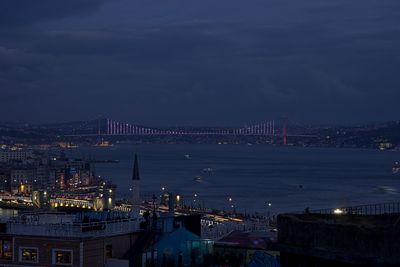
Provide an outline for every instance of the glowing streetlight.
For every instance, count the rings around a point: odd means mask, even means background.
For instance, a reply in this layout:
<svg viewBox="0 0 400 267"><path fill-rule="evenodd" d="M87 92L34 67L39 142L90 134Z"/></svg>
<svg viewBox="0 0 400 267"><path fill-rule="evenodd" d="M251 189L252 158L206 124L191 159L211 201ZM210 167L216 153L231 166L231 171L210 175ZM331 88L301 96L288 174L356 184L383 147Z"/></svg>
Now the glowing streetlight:
<svg viewBox="0 0 400 267"><path fill-rule="evenodd" d="M333 211L335 215L336 214L343 214L344 212L344 211L338 208Z"/></svg>

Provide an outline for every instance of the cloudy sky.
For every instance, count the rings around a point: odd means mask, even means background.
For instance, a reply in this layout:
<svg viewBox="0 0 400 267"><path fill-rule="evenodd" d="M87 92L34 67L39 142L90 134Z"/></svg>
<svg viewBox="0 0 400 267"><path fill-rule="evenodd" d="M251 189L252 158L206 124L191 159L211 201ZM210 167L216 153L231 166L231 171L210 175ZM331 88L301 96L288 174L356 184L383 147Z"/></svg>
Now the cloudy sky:
<svg viewBox="0 0 400 267"><path fill-rule="evenodd" d="M399 119L400 109L400 0L161 0L1 0L0 6L0 121L47 122L91 119L100 116L142 124L179 125L240 125L288 115L292 121L315 123L341 123Z"/></svg>

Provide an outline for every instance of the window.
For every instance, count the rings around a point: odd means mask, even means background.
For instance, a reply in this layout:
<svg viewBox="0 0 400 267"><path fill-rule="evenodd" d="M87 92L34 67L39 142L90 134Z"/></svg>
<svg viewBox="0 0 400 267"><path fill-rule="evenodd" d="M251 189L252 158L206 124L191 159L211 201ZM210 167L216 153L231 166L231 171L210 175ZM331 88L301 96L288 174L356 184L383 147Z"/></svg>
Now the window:
<svg viewBox="0 0 400 267"><path fill-rule="evenodd" d="M73 263L73 252L72 250L62 249L53 249L52 262L53 264L64 265L72 265Z"/></svg>
<svg viewBox="0 0 400 267"><path fill-rule="evenodd" d="M38 250L37 248L25 247L20 247L19 250L19 261L22 262L37 263L38 261Z"/></svg>
<svg viewBox="0 0 400 267"><path fill-rule="evenodd" d="M0 242L0 259L3 260L12 260L13 254L13 247L12 240L10 239L1 239Z"/></svg>
<svg viewBox="0 0 400 267"><path fill-rule="evenodd" d="M113 253L112 249L112 245L111 244L107 244L105 248L106 254L106 258L112 258L112 251Z"/></svg>

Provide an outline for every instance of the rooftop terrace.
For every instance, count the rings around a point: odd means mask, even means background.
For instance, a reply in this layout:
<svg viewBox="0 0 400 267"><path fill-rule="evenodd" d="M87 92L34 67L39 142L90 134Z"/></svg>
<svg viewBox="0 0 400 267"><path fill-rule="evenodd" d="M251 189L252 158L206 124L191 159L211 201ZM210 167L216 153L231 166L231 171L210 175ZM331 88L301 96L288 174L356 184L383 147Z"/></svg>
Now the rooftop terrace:
<svg viewBox="0 0 400 267"><path fill-rule="evenodd" d="M140 219L129 217L127 213L118 213L111 216L92 216L97 213L80 214L76 215L71 215L63 213L27 213L10 218L6 223L6 233L14 235L39 236L53 237L76 238L103 237L130 233L139 231Z"/></svg>
<svg viewBox="0 0 400 267"><path fill-rule="evenodd" d="M278 242L280 250L284 252L332 260L339 260L350 263L365 264L362 266L381 266L391 265L400 266L400 246L398 246L398 240L400 240L400 212L398 203L385 203L383 204L369 205L312 211L307 211L303 213L296 213L282 214L278 216Z"/></svg>

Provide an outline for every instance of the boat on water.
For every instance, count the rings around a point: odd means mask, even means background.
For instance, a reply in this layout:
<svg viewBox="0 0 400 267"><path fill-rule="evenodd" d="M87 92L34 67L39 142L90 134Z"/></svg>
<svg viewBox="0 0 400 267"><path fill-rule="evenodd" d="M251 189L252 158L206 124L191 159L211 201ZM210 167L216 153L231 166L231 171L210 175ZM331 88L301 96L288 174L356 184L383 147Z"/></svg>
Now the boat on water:
<svg viewBox="0 0 400 267"><path fill-rule="evenodd" d="M202 171L203 174L211 175L214 174L214 170L213 169L208 167L209 168L204 168Z"/></svg>
<svg viewBox="0 0 400 267"><path fill-rule="evenodd" d="M76 144L75 144L68 142L60 142L59 144L58 142L58 147L62 149L75 149L80 147Z"/></svg>
<svg viewBox="0 0 400 267"><path fill-rule="evenodd" d="M185 159L191 159L190 155L188 154L186 154L184 155Z"/></svg>
<svg viewBox="0 0 400 267"><path fill-rule="evenodd" d="M93 146L98 147L111 147L114 145L108 141L104 140L102 140L102 141L93 145Z"/></svg>
<svg viewBox="0 0 400 267"><path fill-rule="evenodd" d="M395 174L400 174L400 162L395 162L394 166L392 168L392 173Z"/></svg>
<svg viewBox="0 0 400 267"><path fill-rule="evenodd" d="M197 176L193 179L197 182L201 182L203 179L203 177L199 175Z"/></svg>
<svg viewBox="0 0 400 267"><path fill-rule="evenodd" d="M374 191L377 193L388 194L397 194L397 189L393 187L387 186L379 186L377 187L376 187Z"/></svg>

